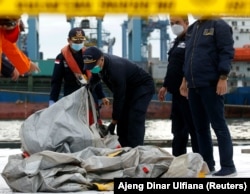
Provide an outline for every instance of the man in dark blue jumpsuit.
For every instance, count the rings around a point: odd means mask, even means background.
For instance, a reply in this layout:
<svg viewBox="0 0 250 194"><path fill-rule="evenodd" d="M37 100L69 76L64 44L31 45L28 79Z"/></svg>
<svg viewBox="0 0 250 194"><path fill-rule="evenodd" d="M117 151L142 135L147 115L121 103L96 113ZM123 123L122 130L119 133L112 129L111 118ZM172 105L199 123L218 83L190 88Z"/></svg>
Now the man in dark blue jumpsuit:
<svg viewBox="0 0 250 194"><path fill-rule="evenodd" d="M192 117L189 105L187 98L181 95L179 89L184 75L183 68L185 56L185 33L188 27L188 16L171 16L170 19L171 26L173 33L177 36L171 48L168 53L168 65L166 74L163 85L160 89L158 95L158 100L163 101L167 92L170 92L172 95L172 109L171 113L172 127L173 138L172 145L172 153L175 157L187 153L187 145L190 133L191 140L192 152L199 152L198 146L198 142Z"/></svg>
<svg viewBox="0 0 250 194"><path fill-rule="evenodd" d="M88 47L83 56L85 69L90 69L92 73L99 74L99 79L95 79L93 75L90 84L92 86L102 80L113 93L113 104L112 121L108 127L109 131L113 133L117 124L117 133L121 146L135 147L144 143L146 111L155 91L154 82L152 77L136 64L126 59L116 56L102 53L102 51L95 47Z"/></svg>

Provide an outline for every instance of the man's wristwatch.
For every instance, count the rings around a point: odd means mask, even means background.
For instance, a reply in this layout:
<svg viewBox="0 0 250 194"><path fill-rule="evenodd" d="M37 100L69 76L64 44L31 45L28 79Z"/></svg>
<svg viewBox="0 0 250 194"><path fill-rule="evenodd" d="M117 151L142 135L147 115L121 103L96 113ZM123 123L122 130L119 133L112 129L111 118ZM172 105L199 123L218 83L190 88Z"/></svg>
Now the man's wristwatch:
<svg viewBox="0 0 250 194"><path fill-rule="evenodd" d="M228 78L228 76L226 75L220 75L219 79L223 80L227 80Z"/></svg>

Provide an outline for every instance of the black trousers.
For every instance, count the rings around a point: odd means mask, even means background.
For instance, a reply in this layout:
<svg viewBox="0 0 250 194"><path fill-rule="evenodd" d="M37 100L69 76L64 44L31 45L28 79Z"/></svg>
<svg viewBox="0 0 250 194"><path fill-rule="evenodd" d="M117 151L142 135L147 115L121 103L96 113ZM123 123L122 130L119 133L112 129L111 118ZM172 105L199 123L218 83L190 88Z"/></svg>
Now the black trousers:
<svg viewBox="0 0 250 194"><path fill-rule="evenodd" d="M174 156L178 156L186 153L187 151L187 145L189 138L189 134L191 138L192 151L197 153L199 152L198 145L197 137L192 117L189 104L187 98L183 97L178 93L172 95L172 109L171 113L172 127L173 140L172 141L172 153Z"/></svg>
<svg viewBox="0 0 250 194"><path fill-rule="evenodd" d="M147 84L139 87L132 91L128 91L125 98L125 102L122 113L117 125L117 134L119 137L119 141L122 147L135 147L139 145L143 145L144 143L145 129L145 124L147 109L155 91L153 82L150 82Z"/></svg>

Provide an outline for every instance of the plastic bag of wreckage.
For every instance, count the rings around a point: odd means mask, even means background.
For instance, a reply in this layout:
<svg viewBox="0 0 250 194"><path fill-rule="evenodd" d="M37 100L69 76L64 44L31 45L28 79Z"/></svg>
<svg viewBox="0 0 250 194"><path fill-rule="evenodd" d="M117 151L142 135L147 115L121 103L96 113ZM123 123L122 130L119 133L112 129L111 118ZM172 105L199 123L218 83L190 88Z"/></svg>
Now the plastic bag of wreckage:
<svg viewBox="0 0 250 194"><path fill-rule="evenodd" d="M2 176L8 185L13 191L26 192L72 192L88 190L113 190L113 181L114 177L121 178L144 178L185 177L198 177L199 173L205 169L206 164L198 153L189 153L178 157L174 157L162 148L154 146L140 146L133 148L116 148L119 144L116 135L108 135L102 138L96 125L96 114L94 114L94 124L89 127L89 111L91 107L94 110L94 102L92 97L86 88L83 87L70 95L63 98L50 107L39 111L35 113L25 120L20 130L20 136L23 150L29 153L29 157L24 157L23 153L9 156L8 161L2 172Z"/></svg>
<svg viewBox="0 0 250 194"><path fill-rule="evenodd" d="M177 177L197 177L202 168L205 163L197 153L189 153L175 158L164 149L154 146L139 146L134 148L125 147L116 149L106 148L88 147L81 151L73 153L61 153L49 151L44 151L33 154L29 157L25 158L20 154L10 156L7 164L3 170L2 175L6 182L12 190L26 193L43 192L73 192L89 190L114 190L113 181L114 177L119 178L152 178Z"/></svg>
<svg viewBox="0 0 250 194"><path fill-rule="evenodd" d="M89 120L90 114L90 110L96 110L92 95L86 87L82 87L70 95L69 95L62 98L51 106L36 112L28 117L23 123L20 129L19 135L21 140L22 150L30 155L41 151L48 150L63 153L71 153L79 151L89 146L98 147L104 147L115 148L120 145L117 136L108 134L103 139L100 134L100 130L97 124L97 118L96 111L92 111L93 115L94 123L90 125Z"/></svg>

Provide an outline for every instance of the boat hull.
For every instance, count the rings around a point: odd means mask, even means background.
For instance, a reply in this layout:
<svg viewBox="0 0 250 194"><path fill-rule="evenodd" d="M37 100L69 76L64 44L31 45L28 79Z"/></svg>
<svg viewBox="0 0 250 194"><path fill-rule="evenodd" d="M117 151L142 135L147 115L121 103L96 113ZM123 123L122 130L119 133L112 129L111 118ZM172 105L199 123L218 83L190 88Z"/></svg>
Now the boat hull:
<svg viewBox="0 0 250 194"><path fill-rule="evenodd" d="M16 102L1 102L0 105L0 120L23 120L35 112L48 107L48 103L42 103ZM171 110L171 101L161 102L152 100L148 108L146 117L148 118L146 119L168 119L170 118ZM226 104L225 107L225 117L228 118L250 118L250 106L246 105L230 105ZM112 105L108 106L103 106L100 110L100 114L102 119L111 119L112 111Z"/></svg>

